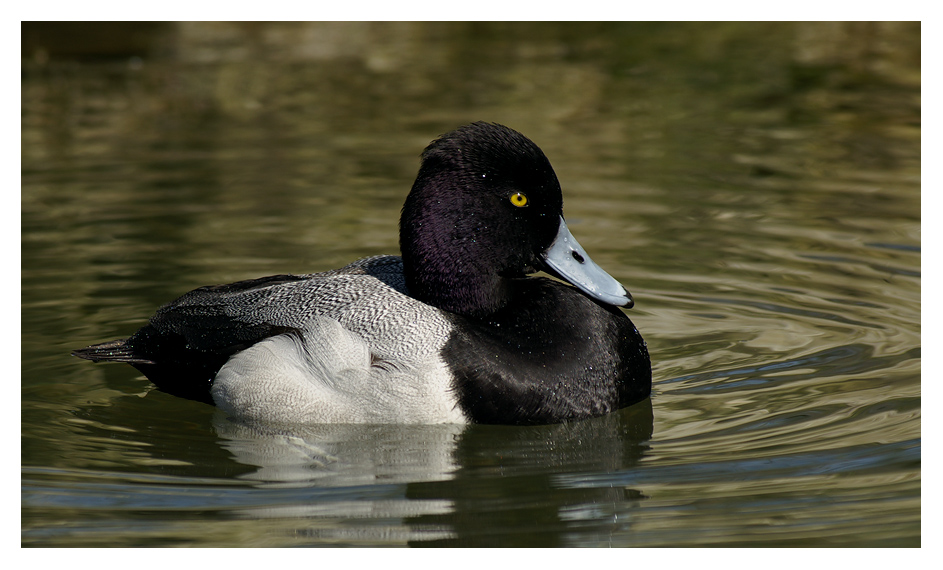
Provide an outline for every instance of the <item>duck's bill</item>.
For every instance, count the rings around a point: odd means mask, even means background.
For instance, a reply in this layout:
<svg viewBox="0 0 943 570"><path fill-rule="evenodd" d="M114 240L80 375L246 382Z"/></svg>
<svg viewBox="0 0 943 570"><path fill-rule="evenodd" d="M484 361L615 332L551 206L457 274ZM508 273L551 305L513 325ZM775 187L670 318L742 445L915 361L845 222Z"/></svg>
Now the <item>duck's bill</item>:
<svg viewBox="0 0 943 570"><path fill-rule="evenodd" d="M553 243L543 254L543 260L556 276L566 280L592 298L607 304L631 308L634 304L632 297L622 285L594 262L590 258L570 232L561 215L558 233Z"/></svg>

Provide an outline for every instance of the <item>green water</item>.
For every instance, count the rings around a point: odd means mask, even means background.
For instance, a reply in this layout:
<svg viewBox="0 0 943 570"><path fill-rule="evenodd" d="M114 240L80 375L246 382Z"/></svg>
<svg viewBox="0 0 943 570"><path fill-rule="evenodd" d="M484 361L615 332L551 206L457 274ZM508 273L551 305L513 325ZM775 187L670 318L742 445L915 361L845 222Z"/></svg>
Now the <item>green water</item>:
<svg viewBox="0 0 943 570"><path fill-rule="evenodd" d="M920 175L920 24L356 24L164 24L133 28L24 28L22 75L21 543L25 546L293 546L324 545L586 546L917 546L921 544ZM647 340L655 371L652 400L604 418L567 425L520 428L489 426L242 426L229 421L209 406L161 394L131 367L96 365L68 356L71 349L131 334L162 304L197 286L275 274L325 271L364 256L398 252L397 215L418 167L418 154L433 137L474 119L500 122L525 133L546 152L562 184L567 224L596 262L627 286L637 303L629 313ZM113 37L108 50L88 38Z"/></svg>

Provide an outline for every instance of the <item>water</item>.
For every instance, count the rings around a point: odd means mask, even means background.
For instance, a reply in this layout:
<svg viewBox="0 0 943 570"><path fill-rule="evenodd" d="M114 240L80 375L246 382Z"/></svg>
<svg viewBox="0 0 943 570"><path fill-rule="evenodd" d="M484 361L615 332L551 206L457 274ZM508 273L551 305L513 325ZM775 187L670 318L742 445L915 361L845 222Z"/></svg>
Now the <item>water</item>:
<svg viewBox="0 0 943 570"><path fill-rule="evenodd" d="M570 546L917 546L921 544L920 225L920 27L912 24L402 24L169 24L146 27L102 59L76 58L53 43L24 45L22 112L21 543L25 546L307 546L359 545ZM209 406L161 394L130 367L95 365L68 356L71 349L131 334L162 304L197 286L279 273L324 271L368 255L396 252L398 212L431 137L480 118L506 124L530 136L547 153L562 183L569 227L595 260L629 288L637 302L629 314L647 339L655 370L652 399L607 417L558 426L251 426L234 424Z"/></svg>

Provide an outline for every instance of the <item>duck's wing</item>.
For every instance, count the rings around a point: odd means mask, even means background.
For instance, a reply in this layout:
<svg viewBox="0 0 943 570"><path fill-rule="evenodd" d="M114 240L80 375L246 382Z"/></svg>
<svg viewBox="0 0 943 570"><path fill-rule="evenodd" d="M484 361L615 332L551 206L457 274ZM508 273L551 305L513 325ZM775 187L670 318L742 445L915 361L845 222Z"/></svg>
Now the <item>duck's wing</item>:
<svg viewBox="0 0 943 570"><path fill-rule="evenodd" d="M308 276L279 275L224 285L201 287L160 308L147 324L129 338L98 344L74 351L74 356L94 361L122 362L130 364L142 372L163 391L187 398L211 403L209 388L217 370L234 354L266 338L292 331L294 327L265 320L258 310L282 289L312 278Z"/></svg>
<svg viewBox="0 0 943 570"><path fill-rule="evenodd" d="M344 268L324 273L305 275L278 275L221 285L200 287L161 307L146 325L129 338L90 346L73 352L75 356L94 361L125 362L138 369L163 391L182 397L212 403L209 390L216 373L232 355L270 337L302 330L313 316L343 310L344 305L357 296L357 280L368 279L403 292L402 264L398 257L383 256L358 261Z"/></svg>

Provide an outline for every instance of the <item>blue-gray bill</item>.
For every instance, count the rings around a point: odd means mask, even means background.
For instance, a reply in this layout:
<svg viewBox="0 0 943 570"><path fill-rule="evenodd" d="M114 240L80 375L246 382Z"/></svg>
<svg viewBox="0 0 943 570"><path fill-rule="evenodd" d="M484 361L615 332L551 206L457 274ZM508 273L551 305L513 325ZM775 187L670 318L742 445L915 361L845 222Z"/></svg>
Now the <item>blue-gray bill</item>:
<svg viewBox="0 0 943 570"><path fill-rule="evenodd" d="M592 298L607 304L632 308L634 302L629 292L615 279L595 263L591 259L570 232L561 215L558 233L550 248L544 254L544 261L558 276L572 284Z"/></svg>

